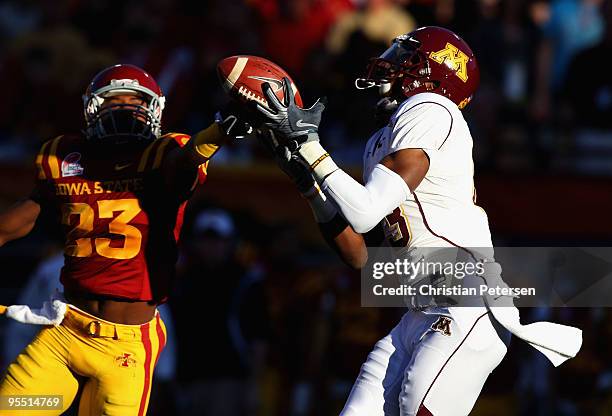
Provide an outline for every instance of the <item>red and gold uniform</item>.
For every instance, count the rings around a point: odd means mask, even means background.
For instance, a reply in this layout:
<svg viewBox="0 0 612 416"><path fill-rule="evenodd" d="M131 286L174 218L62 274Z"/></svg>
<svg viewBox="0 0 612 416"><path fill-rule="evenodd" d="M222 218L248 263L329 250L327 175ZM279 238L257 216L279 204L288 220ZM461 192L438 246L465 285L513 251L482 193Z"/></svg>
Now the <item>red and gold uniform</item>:
<svg viewBox="0 0 612 416"><path fill-rule="evenodd" d="M78 409L79 416L144 416L147 410L154 368L166 342L166 329L158 313L151 321L141 325L124 325L108 322L70 306L61 325L44 327L34 339L8 368L6 376L0 385L0 397L21 396L37 397L53 395L61 397L62 408L51 410L29 408L1 409L0 415L60 415L68 409L78 393L80 381L84 382Z"/></svg>
<svg viewBox="0 0 612 416"><path fill-rule="evenodd" d="M172 175L166 175L163 168L166 155L174 149L187 143L191 137L183 134L166 134L148 145L102 146L79 136L61 136L44 143L36 159L39 201L42 207L52 210L63 227L65 238L65 264L62 270L61 280L66 290L94 297L161 303L166 300L172 283L177 255L177 242L186 202L196 186L206 178L206 164L200 166L197 171L177 171ZM166 331L158 313L144 325L124 325L107 322L69 305L61 325L45 327L9 368L0 386L0 396L21 395L62 395L64 408L56 410L1 410L2 414L58 415L68 408L76 396L81 378L86 380L79 405L79 415L145 415L147 409L154 367L166 341Z"/></svg>
<svg viewBox="0 0 612 416"><path fill-rule="evenodd" d="M187 143L189 136L182 134L167 134L145 147L133 147L120 155L121 146L105 147L97 146L78 136L60 136L44 144L36 159L40 194L57 214L63 226L65 237L65 264L60 278L66 290L132 300L162 302L166 300L173 276L177 253L176 247L186 201L197 184L205 179L206 166L201 166L198 177L168 179L162 174L163 157L173 149Z"/></svg>

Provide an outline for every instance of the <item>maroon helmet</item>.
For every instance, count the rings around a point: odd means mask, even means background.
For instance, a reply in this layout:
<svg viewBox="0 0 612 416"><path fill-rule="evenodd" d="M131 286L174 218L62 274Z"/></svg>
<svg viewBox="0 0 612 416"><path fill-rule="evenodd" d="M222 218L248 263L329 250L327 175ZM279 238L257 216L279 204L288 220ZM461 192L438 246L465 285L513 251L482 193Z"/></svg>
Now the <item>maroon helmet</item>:
<svg viewBox="0 0 612 416"><path fill-rule="evenodd" d="M400 94L407 97L423 92L432 92L450 98L461 110L469 103L479 84L479 69L475 56L467 43L451 31L440 27L427 26L397 37L392 44L380 57L371 59L367 69L367 75L355 81L356 88L362 89L379 86L383 94Z"/></svg>
<svg viewBox="0 0 612 416"><path fill-rule="evenodd" d="M165 99L157 82L146 72L137 66L126 64L117 64L101 71L92 80L83 96L86 125L86 134L88 138L100 139L105 138L120 139L124 138L150 140L157 138L161 135L161 120ZM138 95L143 98L144 105L126 104L114 104L103 107L104 99L113 96L128 94Z"/></svg>

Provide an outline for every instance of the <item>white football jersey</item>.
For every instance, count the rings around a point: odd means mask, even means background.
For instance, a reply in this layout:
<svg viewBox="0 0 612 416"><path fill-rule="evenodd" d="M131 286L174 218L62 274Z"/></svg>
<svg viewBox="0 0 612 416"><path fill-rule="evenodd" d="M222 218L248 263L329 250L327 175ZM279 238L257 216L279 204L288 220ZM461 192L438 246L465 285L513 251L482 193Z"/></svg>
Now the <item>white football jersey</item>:
<svg viewBox="0 0 612 416"><path fill-rule="evenodd" d="M430 93L421 93L409 98L401 104L386 126L377 131L368 141L364 153L364 178L368 177L374 167L386 156L402 149L413 148L423 149L429 158L430 165L427 173L421 183L403 203L383 220L386 235L392 245L402 247L492 247L486 212L475 204L474 167L472 156L473 141L467 124L461 112L453 102L441 95Z"/></svg>

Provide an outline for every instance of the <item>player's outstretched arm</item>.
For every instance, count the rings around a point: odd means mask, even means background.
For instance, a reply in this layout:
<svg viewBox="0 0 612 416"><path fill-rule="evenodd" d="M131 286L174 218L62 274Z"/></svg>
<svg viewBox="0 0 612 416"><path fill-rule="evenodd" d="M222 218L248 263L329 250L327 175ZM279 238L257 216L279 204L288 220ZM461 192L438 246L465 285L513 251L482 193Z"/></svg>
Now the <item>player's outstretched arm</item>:
<svg viewBox="0 0 612 416"><path fill-rule="evenodd" d="M186 164L196 167L211 159L216 152L228 141L244 139L252 133L253 129L246 116L245 111L236 105L230 104L215 114L215 121L208 127L195 134L189 142L187 146L175 149L174 154L170 157L175 161L177 165Z"/></svg>
<svg viewBox="0 0 612 416"><path fill-rule="evenodd" d="M364 267L368 260L368 253L365 239L363 235L355 232L345 219L338 213L332 220L326 223L318 223L322 235L328 244L340 257L347 265L355 269L360 269Z"/></svg>
<svg viewBox="0 0 612 416"><path fill-rule="evenodd" d="M185 182L188 186L193 186L193 181L197 176L198 168L210 160L224 144L230 141L244 139L254 131L247 119L245 111L232 103L215 113L215 121L209 126L194 135L185 146L175 148L164 158L163 169L164 176L168 185L174 187L178 184Z"/></svg>
<svg viewBox="0 0 612 416"><path fill-rule="evenodd" d="M348 266L356 269L360 269L364 267L368 259L368 254L365 240L363 235L356 232L340 213L333 201L326 197L317 184L313 181L312 187L301 194L308 202L312 210L314 218L318 225L321 233L327 243L340 257ZM312 176L306 171L306 172L312 181Z"/></svg>
<svg viewBox="0 0 612 416"><path fill-rule="evenodd" d="M0 214L0 246L15 239L23 237L29 233L33 228L41 210L40 205L32 199L26 199L15 204L5 211Z"/></svg>
<svg viewBox="0 0 612 416"><path fill-rule="evenodd" d="M283 145L293 150L292 155L302 161L315 179L320 185L325 195L332 199L342 215L357 233L365 233L373 229L385 217L410 196L411 190L416 188L425 175L430 163L421 149L407 149L400 151L399 162L392 157L375 167L366 179L365 186L359 183L336 165L332 158L319 141L318 128L324 106L320 101L308 109L299 108L295 103L288 79L284 79L284 101L282 104L269 85L263 84L262 88L269 103L269 109L258 104L257 108L265 120L265 124L281 138Z"/></svg>
<svg viewBox="0 0 612 416"><path fill-rule="evenodd" d="M365 243L361 234L356 233L339 213L334 203L324 195L312 176L304 165L292 157L289 149L284 146L280 145L273 132L267 129L260 129L257 133L258 139L270 152L279 167L293 182L303 198L307 200L323 237L330 247L336 251L343 261L349 266L356 269L362 268L367 261L367 252Z"/></svg>

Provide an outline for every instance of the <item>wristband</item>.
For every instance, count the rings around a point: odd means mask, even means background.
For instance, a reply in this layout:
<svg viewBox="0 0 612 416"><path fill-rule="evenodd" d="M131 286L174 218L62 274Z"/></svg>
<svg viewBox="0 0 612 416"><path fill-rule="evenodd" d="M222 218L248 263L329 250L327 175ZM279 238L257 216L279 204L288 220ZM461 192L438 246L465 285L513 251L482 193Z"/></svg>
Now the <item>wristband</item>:
<svg viewBox="0 0 612 416"><path fill-rule="evenodd" d="M310 168L311 172L319 184L328 176L335 171L339 169L338 167L329 154L321 145L319 141L305 142L298 150L298 152Z"/></svg>

